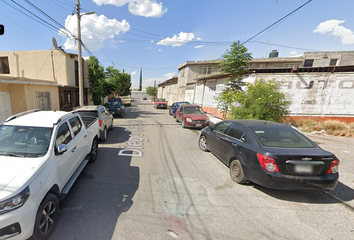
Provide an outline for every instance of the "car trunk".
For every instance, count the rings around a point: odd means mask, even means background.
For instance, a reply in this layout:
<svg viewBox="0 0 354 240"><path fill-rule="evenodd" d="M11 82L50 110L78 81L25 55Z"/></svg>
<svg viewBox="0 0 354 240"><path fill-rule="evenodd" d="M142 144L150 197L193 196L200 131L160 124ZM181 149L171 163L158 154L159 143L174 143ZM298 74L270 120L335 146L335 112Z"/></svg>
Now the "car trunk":
<svg viewBox="0 0 354 240"><path fill-rule="evenodd" d="M320 148L316 149L312 149L307 153L306 149L284 149L272 152L270 156L274 158L278 166L279 172L284 175L305 176L323 176L327 174L327 172L331 165L332 161L336 159L334 155Z"/></svg>

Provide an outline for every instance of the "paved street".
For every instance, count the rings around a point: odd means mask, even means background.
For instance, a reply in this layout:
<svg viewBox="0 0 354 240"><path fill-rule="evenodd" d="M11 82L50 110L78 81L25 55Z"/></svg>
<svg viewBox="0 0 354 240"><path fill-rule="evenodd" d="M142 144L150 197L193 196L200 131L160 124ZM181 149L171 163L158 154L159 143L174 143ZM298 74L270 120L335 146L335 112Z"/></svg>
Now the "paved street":
<svg viewBox="0 0 354 240"><path fill-rule="evenodd" d="M233 182L229 175L229 169L210 153L202 152L197 145L199 130L183 129L165 109L154 109L151 101L134 101L131 107L126 107L126 117L114 119L114 130L109 132L107 142L100 142L97 162L88 164L67 196L61 204L58 225L51 239L55 240L86 239L84 240L133 239L271 239L354 239L354 178L352 173L354 153L354 140L340 137L309 136L327 150L334 152L341 159L340 172L340 182L335 190L331 193L284 191L268 189L253 184L239 185Z"/></svg>

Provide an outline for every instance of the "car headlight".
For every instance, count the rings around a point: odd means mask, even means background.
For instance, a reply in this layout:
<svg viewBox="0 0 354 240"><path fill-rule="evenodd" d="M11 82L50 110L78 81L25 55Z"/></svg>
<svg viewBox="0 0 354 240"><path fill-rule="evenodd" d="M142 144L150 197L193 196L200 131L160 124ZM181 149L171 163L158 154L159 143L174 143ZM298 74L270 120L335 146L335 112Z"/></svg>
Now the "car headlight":
<svg viewBox="0 0 354 240"><path fill-rule="evenodd" d="M117 110L120 111L121 109L121 107L118 107Z"/></svg>
<svg viewBox="0 0 354 240"><path fill-rule="evenodd" d="M26 187L23 191L15 196L1 202L0 203L0 214L3 214L16 209L22 207L28 199L30 194L30 192L29 187Z"/></svg>
<svg viewBox="0 0 354 240"><path fill-rule="evenodd" d="M192 122L192 119L188 118L185 120L188 122Z"/></svg>
<svg viewBox="0 0 354 240"><path fill-rule="evenodd" d="M205 121L206 123L210 122L210 119L208 117Z"/></svg>

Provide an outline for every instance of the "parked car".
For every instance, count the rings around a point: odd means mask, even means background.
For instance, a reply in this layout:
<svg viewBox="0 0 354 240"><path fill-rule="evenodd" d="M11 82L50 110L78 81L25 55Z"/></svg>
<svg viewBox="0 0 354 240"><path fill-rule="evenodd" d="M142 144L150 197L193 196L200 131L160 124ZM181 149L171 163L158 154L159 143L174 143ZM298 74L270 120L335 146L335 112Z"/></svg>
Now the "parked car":
<svg viewBox="0 0 354 240"><path fill-rule="evenodd" d="M110 111L113 116L119 116L123 118L125 114L125 107L123 103L121 98L111 98L107 104L107 107L109 111Z"/></svg>
<svg viewBox="0 0 354 240"><path fill-rule="evenodd" d="M183 105L190 105L190 103L186 101L182 101L184 102L174 102L169 108L169 113L171 116L172 114L175 119L176 116L176 112L179 107Z"/></svg>
<svg viewBox="0 0 354 240"><path fill-rule="evenodd" d="M154 101L154 106L156 109L161 108L167 109L167 101L163 98L157 98L155 102Z"/></svg>
<svg viewBox="0 0 354 240"><path fill-rule="evenodd" d="M143 97L143 100L147 100L147 98L145 97Z"/></svg>
<svg viewBox="0 0 354 240"><path fill-rule="evenodd" d="M57 222L60 200L65 197L78 176L88 162L93 162L97 159L98 137L98 118L85 116L81 117L80 113L74 112L32 110L9 117L5 122L0 125L0 226L0 239L48 239L53 232Z"/></svg>
<svg viewBox="0 0 354 240"><path fill-rule="evenodd" d="M99 121L99 131L100 140L102 141L106 141L107 137L107 131L113 129L113 116L105 106L99 105L90 105L88 106L83 106L76 109L77 112L80 112L81 115L93 116L98 117Z"/></svg>
<svg viewBox="0 0 354 240"><path fill-rule="evenodd" d="M210 120L202 108L198 105L182 105L177 109L176 114L176 122L181 122L183 128L203 128L207 126L209 126Z"/></svg>
<svg viewBox="0 0 354 240"><path fill-rule="evenodd" d="M292 190L315 190L328 191L334 189L338 181L339 176L338 171L339 161L333 153L324 150L297 130L288 125L268 121L254 120L238 120L228 121L226 120L209 127L203 129L200 134L199 141L199 146L202 151L210 151L229 167L232 180L240 184L250 181L269 188Z"/></svg>
<svg viewBox="0 0 354 240"><path fill-rule="evenodd" d="M132 101L130 97L131 96L125 96L121 97L122 101L124 105L125 106L131 106L131 101Z"/></svg>

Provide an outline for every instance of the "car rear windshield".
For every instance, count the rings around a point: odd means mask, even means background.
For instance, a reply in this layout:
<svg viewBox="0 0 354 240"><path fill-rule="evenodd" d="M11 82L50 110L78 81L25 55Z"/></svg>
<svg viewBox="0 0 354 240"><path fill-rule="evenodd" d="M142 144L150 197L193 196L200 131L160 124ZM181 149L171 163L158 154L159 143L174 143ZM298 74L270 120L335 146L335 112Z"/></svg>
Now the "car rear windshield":
<svg viewBox="0 0 354 240"><path fill-rule="evenodd" d="M185 107L184 110L184 114L203 114L205 113L202 108L198 107Z"/></svg>
<svg viewBox="0 0 354 240"><path fill-rule="evenodd" d="M157 99L157 102L166 102L166 100L164 99Z"/></svg>
<svg viewBox="0 0 354 240"><path fill-rule="evenodd" d="M122 101L116 100L112 100L108 102L107 106L113 106L122 105L121 102Z"/></svg>
<svg viewBox="0 0 354 240"><path fill-rule="evenodd" d="M47 153L49 146L52 133L52 128L35 127L21 126L14 126L2 125L0 128L0 155L4 156L25 157L39 157L43 156Z"/></svg>
<svg viewBox="0 0 354 240"><path fill-rule="evenodd" d="M263 126L250 126L250 128L255 134L257 138L263 147L268 147L289 148L313 148L318 146L315 145L300 133L297 131L289 127L276 127L268 126L264 124Z"/></svg>

